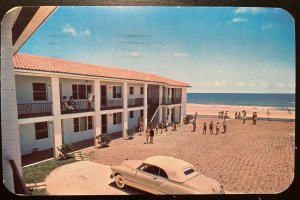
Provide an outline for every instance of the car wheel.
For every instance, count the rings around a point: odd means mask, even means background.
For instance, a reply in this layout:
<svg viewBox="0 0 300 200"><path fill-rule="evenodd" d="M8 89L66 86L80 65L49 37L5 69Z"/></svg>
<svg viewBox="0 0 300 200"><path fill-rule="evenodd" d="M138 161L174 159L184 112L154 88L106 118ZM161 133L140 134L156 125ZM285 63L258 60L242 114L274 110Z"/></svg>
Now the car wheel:
<svg viewBox="0 0 300 200"><path fill-rule="evenodd" d="M122 188L120 189L124 188L125 184L125 181L122 175L118 174L115 176L115 182L118 188Z"/></svg>

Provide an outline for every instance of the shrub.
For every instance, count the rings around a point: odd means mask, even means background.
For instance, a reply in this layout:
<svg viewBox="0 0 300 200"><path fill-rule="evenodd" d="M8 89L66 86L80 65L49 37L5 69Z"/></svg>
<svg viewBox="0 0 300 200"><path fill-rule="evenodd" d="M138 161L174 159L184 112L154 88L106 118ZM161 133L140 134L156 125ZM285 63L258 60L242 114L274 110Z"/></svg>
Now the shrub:
<svg viewBox="0 0 300 200"><path fill-rule="evenodd" d="M126 129L126 132L128 139L132 139L134 134L135 132L136 134L136 128L132 128L130 129Z"/></svg>
<svg viewBox="0 0 300 200"><path fill-rule="evenodd" d="M69 155L69 154L72 150L73 149L71 144L64 144L59 148L58 146L57 148L61 153L59 154L59 158L60 160L64 160L69 158L73 156Z"/></svg>
<svg viewBox="0 0 300 200"><path fill-rule="evenodd" d="M186 115L184 119L184 124L188 124L191 122L189 121L193 119L193 116L191 115Z"/></svg>
<svg viewBox="0 0 300 200"><path fill-rule="evenodd" d="M99 144L103 147L108 147L110 142L111 142L112 138L108 135L104 134L102 134L96 137L98 140L98 144Z"/></svg>

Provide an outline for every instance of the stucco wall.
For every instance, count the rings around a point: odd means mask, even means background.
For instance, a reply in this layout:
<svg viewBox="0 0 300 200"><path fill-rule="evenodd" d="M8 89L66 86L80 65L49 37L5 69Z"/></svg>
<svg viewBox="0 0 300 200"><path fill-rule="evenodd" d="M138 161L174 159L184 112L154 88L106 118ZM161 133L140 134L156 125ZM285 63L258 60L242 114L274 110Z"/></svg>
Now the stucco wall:
<svg viewBox="0 0 300 200"><path fill-rule="evenodd" d="M62 126L63 142L64 144L68 144L88 139L93 138L93 129L84 131L82 132L74 132L74 122L73 118L69 119L66 119L62 120Z"/></svg>
<svg viewBox="0 0 300 200"><path fill-rule="evenodd" d="M23 76L17 75L16 78L16 92L17 102L18 104L38 102L40 103L45 102L51 102L52 97L51 88L49 85L51 86L51 79L46 77L27 76ZM33 92L32 83L46 83L47 99L46 101L33 101Z"/></svg>
<svg viewBox="0 0 300 200"><path fill-rule="evenodd" d="M36 125L32 124L19 125L20 137L21 153L22 155L32 153L32 149L34 148L38 148L39 151L42 150L48 149L53 147L53 129L52 125L48 123L48 138L47 138L36 140L35 135L35 126Z"/></svg>
<svg viewBox="0 0 300 200"><path fill-rule="evenodd" d="M140 110L136 111L133 111L133 118L130 118L130 112L128 112L128 128L136 128L138 125L138 121L140 114Z"/></svg>

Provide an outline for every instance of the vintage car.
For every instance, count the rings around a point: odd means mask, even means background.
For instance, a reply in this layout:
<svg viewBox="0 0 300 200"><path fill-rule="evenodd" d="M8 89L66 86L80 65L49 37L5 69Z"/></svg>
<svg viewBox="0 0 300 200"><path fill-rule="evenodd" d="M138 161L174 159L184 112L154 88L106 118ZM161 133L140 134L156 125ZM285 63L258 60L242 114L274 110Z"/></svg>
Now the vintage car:
<svg viewBox="0 0 300 200"><path fill-rule="evenodd" d="M111 166L112 173L110 177L115 179L115 183L117 187L122 188L126 185L154 194L224 194L223 186L216 181L198 172L193 165L177 158L166 156L152 156L143 161L141 160L124 160L120 166Z"/></svg>

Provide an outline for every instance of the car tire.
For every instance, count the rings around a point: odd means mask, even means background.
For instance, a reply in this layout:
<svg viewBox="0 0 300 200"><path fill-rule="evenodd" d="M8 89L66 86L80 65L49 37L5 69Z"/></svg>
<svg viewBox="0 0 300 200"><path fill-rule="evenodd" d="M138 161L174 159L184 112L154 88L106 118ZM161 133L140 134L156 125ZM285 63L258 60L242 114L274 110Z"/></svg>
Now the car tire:
<svg viewBox="0 0 300 200"><path fill-rule="evenodd" d="M125 187L125 180L121 174L117 174L115 177L115 183L117 187L121 189Z"/></svg>

